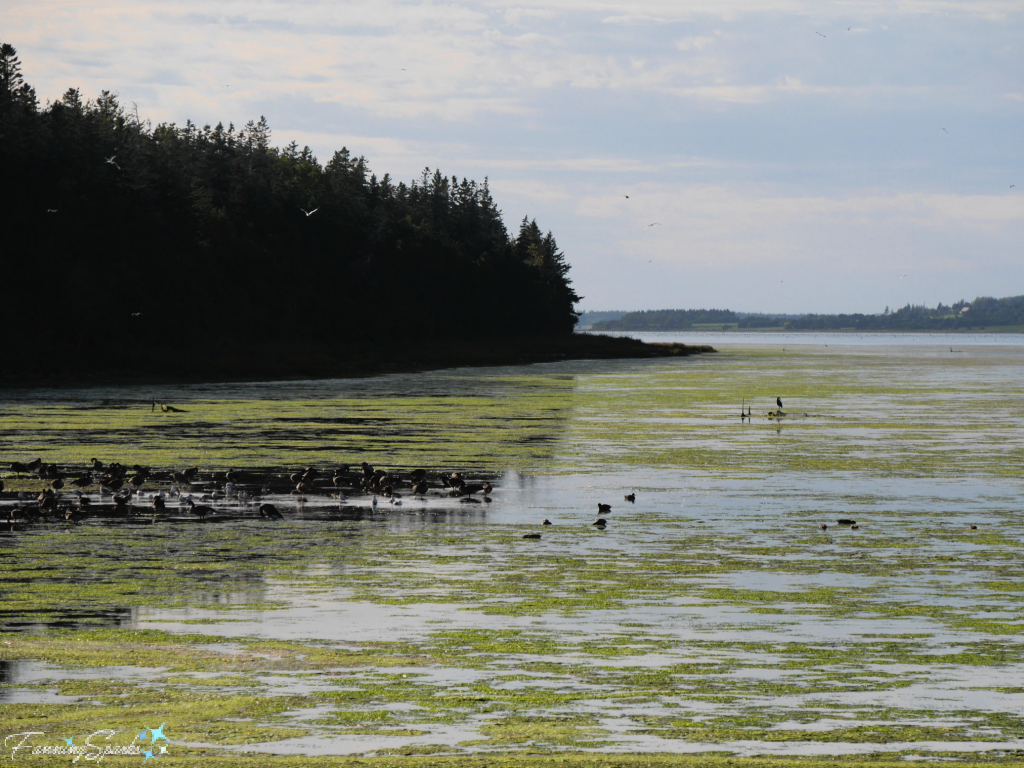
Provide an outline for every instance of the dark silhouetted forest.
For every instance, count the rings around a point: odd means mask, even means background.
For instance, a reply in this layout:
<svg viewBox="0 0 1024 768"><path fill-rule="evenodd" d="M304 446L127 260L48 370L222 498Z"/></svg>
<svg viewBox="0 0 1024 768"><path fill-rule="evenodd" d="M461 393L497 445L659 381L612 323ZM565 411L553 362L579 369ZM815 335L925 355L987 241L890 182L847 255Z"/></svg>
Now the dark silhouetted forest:
<svg viewBox="0 0 1024 768"><path fill-rule="evenodd" d="M568 264L552 236L526 217L511 236L484 182L458 181L428 169L411 184L372 174L365 159L341 149L322 166L307 147L274 147L264 118L242 126L151 125L107 91L92 101L70 88L59 101L43 106L22 76L14 47L0 49L0 162L2 181L3 298L0 304L6 349L28 350L38 355L116 356L123 360L153 347L185 353L200 341L229 350L233 344L315 342L399 350L422 341L572 334L577 317Z"/></svg>

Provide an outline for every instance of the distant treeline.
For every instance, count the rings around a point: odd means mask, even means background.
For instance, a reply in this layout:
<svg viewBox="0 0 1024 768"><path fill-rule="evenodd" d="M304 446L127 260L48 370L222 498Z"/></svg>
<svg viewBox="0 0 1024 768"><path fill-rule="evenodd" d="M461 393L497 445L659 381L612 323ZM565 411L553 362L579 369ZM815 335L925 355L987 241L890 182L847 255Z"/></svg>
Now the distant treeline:
<svg viewBox="0 0 1024 768"><path fill-rule="evenodd" d="M0 47L0 166L3 170L3 203L0 213L4 293L0 308L6 351L18 346L45 355L131 356L156 347L186 351L200 339L230 350L233 341L309 340L395 349L425 339L571 334L577 320L569 267L552 234L525 217L511 237L484 181L480 184L428 170L409 185L370 173L365 159L341 149L323 166L306 146L273 147L265 119L244 126L150 125L106 91L91 102L70 88L59 101L41 108L33 88L24 82L14 47Z"/></svg>
<svg viewBox="0 0 1024 768"><path fill-rule="evenodd" d="M700 309L698 310L652 310L626 313L617 320L607 320L594 323L591 329L598 330L666 331L687 329L696 324L729 324L738 322L738 316L733 311L713 309L709 310Z"/></svg>
<svg viewBox="0 0 1024 768"><path fill-rule="evenodd" d="M828 330L897 331L963 330L991 327L1024 325L1024 295L999 299L980 297L971 302L960 301L950 306L940 304L934 308L908 305L892 312L887 307L883 314L871 315L857 314L821 315L811 314L794 317L763 315L740 315L728 310L663 310L627 313L617 320L594 323L593 330L636 331L668 331L683 330L702 325L733 325L739 329L778 328L789 330L823 331Z"/></svg>

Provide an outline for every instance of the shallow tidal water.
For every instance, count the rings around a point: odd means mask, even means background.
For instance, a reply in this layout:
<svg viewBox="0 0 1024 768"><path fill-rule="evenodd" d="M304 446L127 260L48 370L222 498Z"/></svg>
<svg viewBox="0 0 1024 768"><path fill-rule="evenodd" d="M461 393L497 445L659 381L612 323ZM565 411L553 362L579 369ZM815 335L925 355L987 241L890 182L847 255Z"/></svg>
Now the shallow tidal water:
<svg viewBox="0 0 1024 768"><path fill-rule="evenodd" d="M204 471L196 495L223 487L216 473L236 467L286 515L279 523L263 522L250 502L218 498L214 520L195 522L173 503L167 515L6 526L0 532L3 601L0 610L0 725L35 717L55 727L84 730L129 713L166 720L179 753L225 750L326 754L589 750L803 755L878 752L939 756L1024 749L1024 646L1021 642L1024 487L1024 346L955 340L953 352L938 343L729 346L717 354L677 360L577 362L397 375L341 381L4 392L0 396L0 462L36 458L81 468L91 457L172 470L195 464ZM495 484L489 502L403 493L401 508L350 492L344 500L326 486L299 499L279 479L290 470L364 462L395 470L462 471ZM43 482L6 473L0 517ZM613 505L604 530L594 527L599 501ZM152 411L152 399L175 404L182 413ZM857 519L858 529L835 525L838 518ZM786 416L771 416L781 396Z"/></svg>

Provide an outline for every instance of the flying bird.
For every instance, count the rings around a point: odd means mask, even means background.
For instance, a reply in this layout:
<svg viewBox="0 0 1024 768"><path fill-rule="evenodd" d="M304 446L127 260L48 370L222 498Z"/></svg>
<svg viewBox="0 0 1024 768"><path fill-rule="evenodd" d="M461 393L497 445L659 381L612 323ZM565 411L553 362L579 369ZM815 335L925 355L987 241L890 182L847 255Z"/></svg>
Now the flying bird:
<svg viewBox="0 0 1024 768"><path fill-rule="evenodd" d="M141 312L135 312L130 315L133 317L139 317L141 314Z"/></svg>
<svg viewBox="0 0 1024 768"><path fill-rule="evenodd" d="M1010 187L1011 189L1015 187L1015 185L1011 184ZM54 212L56 212L55 210Z"/></svg>
<svg viewBox="0 0 1024 768"><path fill-rule="evenodd" d="M629 195L627 195L623 196L627 199L629 199Z"/></svg>
<svg viewBox="0 0 1024 768"><path fill-rule="evenodd" d="M848 31L850 31L852 27L848 27L847 30Z"/></svg>
<svg viewBox="0 0 1024 768"><path fill-rule="evenodd" d="M815 33L823 37L828 37L817 31Z"/></svg>
<svg viewBox="0 0 1024 768"><path fill-rule="evenodd" d="M120 170L120 169L119 165L115 162L114 161L116 157L116 155L114 155L109 158L105 159L105 163L113 165Z"/></svg>
<svg viewBox="0 0 1024 768"><path fill-rule="evenodd" d="M59 211L56 209L47 209L47 213L55 213ZM1014 185L1011 185L1011 189L1012 187Z"/></svg>
<svg viewBox="0 0 1024 768"><path fill-rule="evenodd" d="M902 279L908 276L907 274L902 274L904 275L901 275L900 279Z"/></svg>
<svg viewBox="0 0 1024 768"><path fill-rule="evenodd" d="M942 130L948 134L948 131L943 127L940 129Z"/></svg>
<svg viewBox="0 0 1024 768"><path fill-rule="evenodd" d="M319 210L320 209L316 208L310 211L306 211L305 209L300 208L307 217L311 216Z"/></svg>
<svg viewBox="0 0 1024 768"><path fill-rule="evenodd" d="M644 230L652 228L653 226L662 225L658 222L654 222L646 226Z"/></svg>

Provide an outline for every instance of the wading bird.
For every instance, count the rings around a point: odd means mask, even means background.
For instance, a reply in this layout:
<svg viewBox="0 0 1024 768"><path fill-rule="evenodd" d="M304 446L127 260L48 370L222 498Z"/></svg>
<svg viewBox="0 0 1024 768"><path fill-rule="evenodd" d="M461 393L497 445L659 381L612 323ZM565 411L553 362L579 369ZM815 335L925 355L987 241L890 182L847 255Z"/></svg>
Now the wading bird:
<svg viewBox="0 0 1024 768"><path fill-rule="evenodd" d="M781 398L777 397L777 400L776 400L778 408L782 409L783 407L783 402L782 404Z"/></svg>

